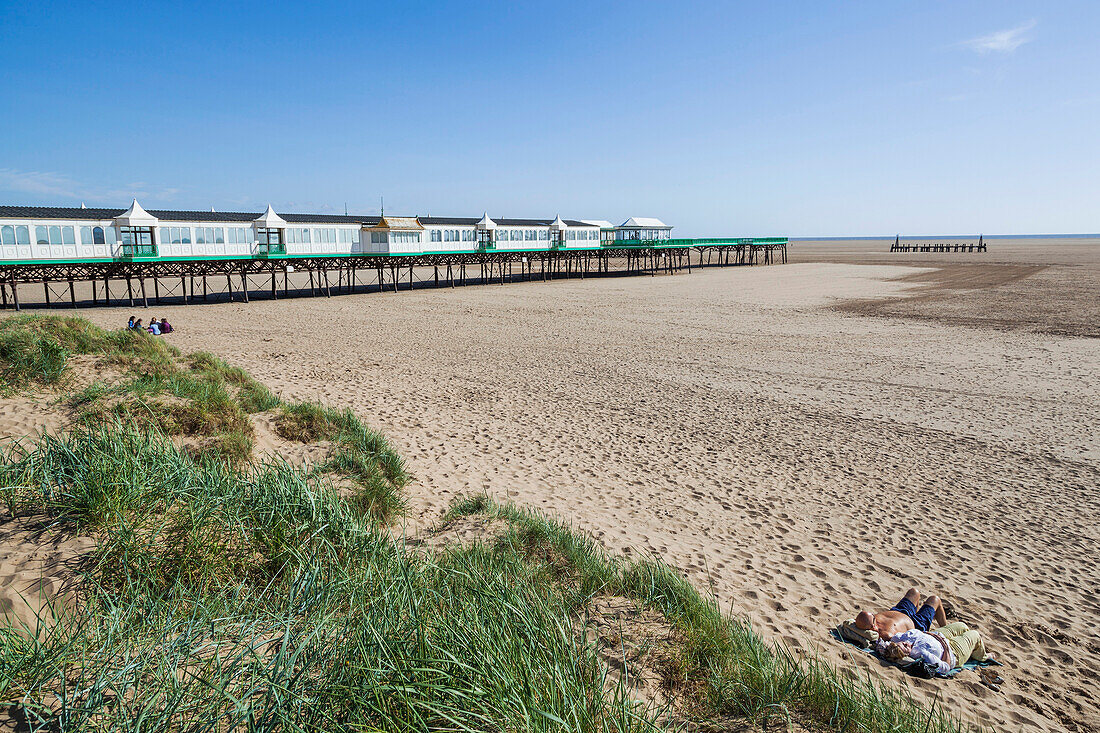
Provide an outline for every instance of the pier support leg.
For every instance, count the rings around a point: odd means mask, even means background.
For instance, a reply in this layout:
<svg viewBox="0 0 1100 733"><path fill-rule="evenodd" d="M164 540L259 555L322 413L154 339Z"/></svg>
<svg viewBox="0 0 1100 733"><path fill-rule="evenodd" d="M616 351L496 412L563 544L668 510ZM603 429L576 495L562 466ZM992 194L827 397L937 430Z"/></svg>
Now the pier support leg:
<svg viewBox="0 0 1100 733"><path fill-rule="evenodd" d="M75 295L74 282L71 276L68 280L68 286L70 297L71 307L75 309L77 306Z"/></svg>
<svg viewBox="0 0 1100 733"><path fill-rule="evenodd" d="M15 311L20 311L21 307L18 295L17 283L13 276L11 280L11 288L14 307Z"/></svg>
<svg viewBox="0 0 1100 733"><path fill-rule="evenodd" d="M161 300L159 292L159 278L154 276L153 280L154 290L154 300L157 305L161 305Z"/></svg>
<svg viewBox="0 0 1100 733"><path fill-rule="evenodd" d="M4 281L0 281L0 297L2 297L2 306L6 311L8 304L7 285Z"/></svg>
<svg viewBox="0 0 1100 733"><path fill-rule="evenodd" d="M144 277L139 277L139 283L142 295L143 304L143 308L148 308L148 302L145 281Z"/></svg>
<svg viewBox="0 0 1100 733"><path fill-rule="evenodd" d="M132 309L135 306L132 285L132 278L128 276L127 279L127 295L129 300L129 304Z"/></svg>
<svg viewBox="0 0 1100 733"><path fill-rule="evenodd" d="M242 268L240 275L241 275L242 289L243 300L246 304L249 302L248 287L247 276L245 270Z"/></svg>
<svg viewBox="0 0 1100 733"><path fill-rule="evenodd" d="M232 302L234 298L233 295L233 289L231 277L230 273L226 273L227 289L228 294L230 302Z"/></svg>
<svg viewBox="0 0 1100 733"><path fill-rule="evenodd" d="M271 274L271 284L270 288L271 292L271 296L273 300L277 300L277 288L276 273L273 267Z"/></svg>

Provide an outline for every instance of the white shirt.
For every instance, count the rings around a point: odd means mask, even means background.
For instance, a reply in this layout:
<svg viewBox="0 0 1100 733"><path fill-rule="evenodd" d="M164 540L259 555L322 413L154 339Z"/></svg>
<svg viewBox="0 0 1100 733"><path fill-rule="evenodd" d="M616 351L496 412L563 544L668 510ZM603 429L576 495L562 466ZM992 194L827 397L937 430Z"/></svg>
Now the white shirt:
<svg viewBox="0 0 1100 733"><path fill-rule="evenodd" d="M914 629L893 636L889 641L896 642L906 642L912 644L912 650L909 655L913 658L923 660L935 666L941 674L947 674L955 665L955 660L953 652L940 638L928 633ZM942 661L945 651L948 661Z"/></svg>

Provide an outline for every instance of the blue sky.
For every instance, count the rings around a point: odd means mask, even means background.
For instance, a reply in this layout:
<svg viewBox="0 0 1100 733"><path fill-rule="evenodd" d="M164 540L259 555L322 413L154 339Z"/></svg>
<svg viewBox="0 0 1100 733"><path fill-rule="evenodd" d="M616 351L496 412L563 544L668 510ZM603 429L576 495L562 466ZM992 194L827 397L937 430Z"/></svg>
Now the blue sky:
<svg viewBox="0 0 1100 733"><path fill-rule="evenodd" d="M202 3L30 3L1 0L0 10L0 203L126 205L136 195L146 207L234 210L329 211L377 213L380 195L394 214L597 217L660 216L684 235L826 235L1096 232L1100 225L1100 2L1054 2L606 2Z"/></svg>

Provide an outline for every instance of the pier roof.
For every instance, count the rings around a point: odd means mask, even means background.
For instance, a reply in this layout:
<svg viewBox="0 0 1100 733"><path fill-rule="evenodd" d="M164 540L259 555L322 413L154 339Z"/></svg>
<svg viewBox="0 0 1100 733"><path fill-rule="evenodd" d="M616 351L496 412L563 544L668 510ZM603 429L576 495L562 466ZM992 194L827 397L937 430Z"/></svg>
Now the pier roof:
<svg viewBox="0 0 1100 733"><path fill-rule="evenodd" d="M115 219L126 211L122 208L97 208L0 205L0 219L103 220ZM190 221L252 224L263 212L220 212L185 210L152 210L147 212L161 221ZM294 213L282 213L280 217L290 224L344 224L374 226L379 223L380 217L376 215L345 215ZM421 224L439 226L475 226L480 217L418 217ZM500 226L549 226L551 219L493 218L494 222ZM568 226L593 226L582 221L565 219Z"/></svg>

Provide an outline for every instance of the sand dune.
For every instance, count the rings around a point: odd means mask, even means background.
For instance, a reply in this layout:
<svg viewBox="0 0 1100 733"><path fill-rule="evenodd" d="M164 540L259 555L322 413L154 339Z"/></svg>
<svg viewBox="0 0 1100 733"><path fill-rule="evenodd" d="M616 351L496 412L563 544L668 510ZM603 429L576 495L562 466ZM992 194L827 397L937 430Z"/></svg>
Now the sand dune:
<svg viewBox="0 0 1100 733"><path fill-rule="evenodd" d="M1100 341L952 323L929 317L845 312L835 307L847 301L898 302L928 285L899 279L917 272L908 266L805 263L781 267L710 270L668 277L593 280L157 309L179 328L168 339L185 350L206 349L242 366L285 396L350 406L391 437L414 471L411 524L425 526L458 494L483 491L565 516L618 552L659 554L776 639L861 669L953 709L965 719L1008 729L1091 730L1100 726L1097 680L1100 649L1096 514L1100 507ZM912 584L943 594L1008 663L1008 681L1000 695L986 689L969 672L952 681L914 682L828 640L827 626L861 607L891 604ZM124 323L127 311L94 309L83 313L104 326Z"/></svg>

